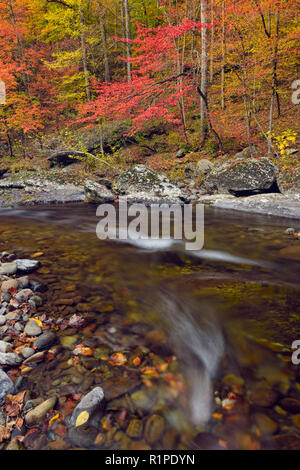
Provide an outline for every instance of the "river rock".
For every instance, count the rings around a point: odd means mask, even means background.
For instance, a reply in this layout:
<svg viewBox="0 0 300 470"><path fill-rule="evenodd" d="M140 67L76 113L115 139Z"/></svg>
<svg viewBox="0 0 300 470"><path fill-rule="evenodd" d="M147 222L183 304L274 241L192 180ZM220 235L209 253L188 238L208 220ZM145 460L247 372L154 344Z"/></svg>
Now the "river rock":
<svg viewBox="0 0 300 470"><path fill-rule="evenodd" d="M266 415L262 413L257 413L254 415L254 419L256 423L262 434L263 435L270 435L275 434L278 429L278 426L276 422L275 422L270 418Z"/></svg>
<svg viewBox="0 0 300 470"><path fill-rule="evenodd" d="M29 285L29 280L28 276L23 276L17 279L19 288L24 289L26 289Z"/></svg>
<svg viewBox="0 0 300 470"><path fill-rule="evenodd" d="M40 265L40 262L36 260L22 259L18 259L13 262L16 264L18 272L24 274L28 274L32 272L37 269Z"/></svg>
<svg viewBox="0 0 300 470"><path fill-rule="evenodd" d="M201 160L197 162L195 170L196 170L196 174L199 176L203 176L206 175L213 169L214 165L212 162L206 159L201 159Z"/></svg>
<svg viewBox="0 0 300 470"><path fill-rule="evenodd" d="M30 320L26 325L24 331L28 336L37 336L41 334L42 332L41 328L35 320Z"/></svg>
<svg viewBox="0 0 300 470"><path fill-rule="evenodd" d="M282 409L289 412L289 413L296 414L300 413L300 400L294 399L295 398L286 397L286 398L281 399L279 403Z"/></svg>
<svg viewBox="0 0 300 470"><path fill-rule="evenodd" d="M272 441L276 450L300 450L300 438L297 436L290 434L282 434L274 436L274 437Z"/></svg>
<svg viewBox="0 0 300 470"><path fill-rule="evenodd" d="M9 320L17 320L19 317L19 313L12 311L14 312L10 312L6 314L6 319Z"/></svg>
<svg viewBox="0 0 300 470"><path fill-rule="evenodd" d="M251 145L239 152L234 155L234 159L237 160L244 160L250 158L252 158L258 155L258 151L254 145Z"/></svg>
<svg viewBox="0 0 300 470"><path fill-rule="evenodd" d="M13 262L9 263L0 263L0 275L12 275L16 273L17 271L17 266L16 262Z"/></svg>
<svg viewBox="0 0 300 470"><path fill-rule="evenodd" d="M281 193L285 194L286 193L293 193L300 194L300 165L298 164L299 165L289 167L284 169L280 171L280 173L277 177L277 181L278 187Z"/></svg>
<svg viewBox="0 0 300 470"><path fill-rule="evenodd" d="M9 279L11 280L4 281L1 286L1 290L2 292L6 292L10 289L17 289L18 287L18 281L14 279Z"/></svg>
<svg viewBox="0 0 300 470"><path fill-rule="evenodd" d="M52 397L44 401L33 409L28 412L25 416L25 421L27 425L31 426L37 424L39 424L46 416L49 411L54 408L57 399L56 397Z"/></svg>
<svg viewBox="0 0 300 470"><path fill-rule="evenodd" d="M33 296L33 293L31 289L21 289L15 296L15 298L19 304L21 304L26 302L30 299L29 298Z"/></svg>
<svg viewBox="0 0 300 470"><path fill-rule="evenodd" d="M15 366L20 364L21 361L22 363L22 358L18 355L14 353L1 353L0 351L0 364L2 365L6 365Z"/></svg>
<svg viewBox="0 0 300 470"><path fill-rule="evenodd" d="M21 352L22 356L26 359L33 355L35 352L35 350L29 347L24 347Z"/></svg>
<svg viewBox="0 0 300 470"><path fill-rule="evenodd" d="M86 179L84 189L85 187L85 193L87 198L90 202L99 203L106 203L113 202L116 198L110 190L108 189L103 185L91 180L87 180Z"/></svg>
<svg viewBox="0 0 300 470"><path fill-rule="evenodd" d="M0 326L2 326L6 323L7 319L5 315L0 315Z"/></svg>
<svg viewBox="0 0 300 470"><path fill-rule="evenodd" d="M12 381L5 372L1 369L0 370L0 405L1 405L4 399L7 394L12 394L14 391L14 384Z"/></svg>
<svg viewBox="0 0 300 470"><path fill-rule="evenodd" d="M56 335L54 331L50 330L47 330L44 332L34 341L33 346L35 346L37 351L48 348L50 346L55 343L56 339Z"/></svg>
<svg viewBox="0 0 300 470"><path fill-rule="evenodd" d="M250 402L257 406L266 407L270 407L274 405L277 401L279 396L277 392L271 389L265 388L260 388L262 389L258 389L251 393L250 398Z"/></svg>
<svg viewBox="0 0 300 470"><path fill-rule="evenodd" d="M188 201L188 197L183 194L182 190L170 182L166 176L155 172L144 165L136 165L123 173L114 181L112 186L114 191L121 196L126 196L128 202L155 203L155 202L176 203L182 204Z"/></svg>
<svg viewBox="0 0 300 470"><path fill-rule="evenodd" d="M129 437L137 439L141 437L143 430L143 423L141 420L137 419L132 419L129 423L126 432Z"/></svg>
<svg viewBox="0 0 300 470"><path fill-rule="evenodd" d="M0 340L0 351L1 353L5 353L12 349L12 348L11 344L5 341Z"/></svg>
<svg viewBox="0 0 300 470"><path fill-rule="evenodd" d="M205 179L201 188L202 189L209 194L220 193L227 193L239 196L240 195L250 195L267 192L271 192L272 189L276 182L276 174L278 170L272 162L266 158L253 158L249 159L228 161L219 165L216 165L210 173Z"/></svg>
<svg viewBox="0 0 300 470"><path fill-rule="evenodd" d="M165 421L163 417L159 415L155 414L154 414L148 418L146 422L145 429L145 439L151 444L152 444L157 441L162 437L164 431Z"/></svg>
<svg viewBox="0 0 300 470"><path fill-rule="evenodd" d="M95 410L99 408L104 397L104 390L100 387L96 387L82 398L78 404L73 411L70 421L70 425L78 427L88 422L92 416Z"/></svg>

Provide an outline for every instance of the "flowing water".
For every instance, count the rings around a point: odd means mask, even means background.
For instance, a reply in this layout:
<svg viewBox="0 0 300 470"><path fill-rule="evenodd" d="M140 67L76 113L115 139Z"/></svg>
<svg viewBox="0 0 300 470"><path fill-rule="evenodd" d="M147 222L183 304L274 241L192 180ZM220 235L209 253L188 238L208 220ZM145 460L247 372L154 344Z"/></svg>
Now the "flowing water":
<svg viewBox="0 0 300 470"><path fill-rule="evenodd" d="M205 208L205 245L202 251L185 251L183 243L171 241L137 242L99 241L95 232L97 221L95 206L73 206L2 210L0 214L0 248L27 257L41 251L41 268L30 277L47 285L41 312L58 321L69 318L75 313L87 319L86 328L57 328L58 342L55 359L35 366L24 375L23 388L29 388L35 396L45 397L56 393L60 398L57 408L64 415L64 403L72 394L85 393L97 385L103 386L106 397L105 407L97 422L75 441L63 435L68 447L119 449L269 448L298 448L300 436L299 394L300 388L300 366L292 364L291 342L300 339L300 301L299 297L300 241L283 233L291 223L286 220ZM55 425L47 430L46 437L32 442L32 448L44 448L59 435ZM79 343L92 349L94 356L82 357L72 362L72 349ZM117 351L127 358L126 364L118 365L110 360ZM300 222L291 225L300 231ZM63 424L69 425L67 416Z"/></svg>

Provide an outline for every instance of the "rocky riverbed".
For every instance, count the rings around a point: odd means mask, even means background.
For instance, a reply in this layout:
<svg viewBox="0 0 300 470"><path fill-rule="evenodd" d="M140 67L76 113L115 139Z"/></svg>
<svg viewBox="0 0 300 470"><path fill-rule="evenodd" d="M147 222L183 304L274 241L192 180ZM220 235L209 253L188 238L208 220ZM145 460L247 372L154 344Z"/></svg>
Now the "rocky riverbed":
<svg viewBox="0 0 300 470"><path fill-rule="evenodd" d="M131 269L116 247L105 246L99 253L99 244L90 236L74 233L56 226L49 232L49 223L44 225L22 220L22 235L13 226L7 225L3 232L13 245L23 244L32 255L1 253L1 309L0 346L1 374L0 445L2 449L217 449L300 449L300 430L299 374L291 362L291 339L295 333L288 331L284 318L297 315L297 303L290 290L276 287L271 293L269 282L255 284L251 271L237 270L238 280L234 280L232 265L217 277L210 275L206 265L181 262L166 254L157 267L158 283L167 286L171 273L176 273L174 289L185 301L177 313L173 303L169 312L172 327L165 330L153 315L153 307L146 314L122 282L122 269L133 274L140 268ZM213 379L208 397L204 379L194 383L203 366L187 353L188 345L192 345L190 324L194 335L199 333L197 324L187 323L186 310L195 289L203 289L203 295L223 296L233 301L232 310L239 297L245 295L253 323L254 311L260 308L256 327L261 334L251 337L248 324L248 335L231 332L232 347L222 350L218 376ZM282 246L299 244L296 231L272 230L271 234L255 232L257 248L260 242L274 236L281 241ZM278 343L267 338L264 312L275 307L271 323L287 333L287 339ZM146 263L142 293L144 298L150 279L154 279L152 261ZM203 406L203 401L213 405L206 407L207 420L204 424L194 423L193 418ZM195 311L202 311L199 338L205 333L205 305L196 302ZM184 348L177 349L176 344L169 341L179 329ZM151 296L159 297L159 290L151 283ZM269 298L271 302L259 307L258 301ZM183 291L183 285L190 287L188 297ZM189 408L192 402L194 407L192 417ZM201 274L203 280L199 281L195 274ZM227 230L222 228L222 240ZM201 341L195 351L201 351ZM243 302L237 305L246 310ZM137 260L136 252L131 262ZM134 293L139 287L134 283ZM281 307L285 311L279 316Z"/></svg>

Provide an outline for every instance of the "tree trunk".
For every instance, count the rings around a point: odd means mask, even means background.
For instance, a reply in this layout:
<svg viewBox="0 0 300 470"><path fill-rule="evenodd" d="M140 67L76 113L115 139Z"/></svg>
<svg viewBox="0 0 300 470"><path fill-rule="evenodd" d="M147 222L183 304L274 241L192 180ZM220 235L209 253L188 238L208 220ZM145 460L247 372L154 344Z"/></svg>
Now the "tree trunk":
<svg viewBox="0 0 300 470"><path fill-rule="evenodd" d="M280 116L280 106L279 95L277 89L278 82L277 77L278 55L279 30L280 24L280 14L277 9L276 16L276 32L274 48L273 59L273 66L272 89L272 93L270 105L269 128L268 150L268 154L271 154L272 150L272 139L271 135L273 131L273 121L275 102L275 97L277 100L278 112L278 116Z"/></svg>
<svg viewBox="0 0 300 470"><path fill-rule="evenodd" d="M85 38L85 33L84 29L85 27L83 14L81 8L80 9L80 22L81 42L82 58L83 64L84 76L86 92L87 101L90 102L91 98L89 86L89 75L87 63L86 45Z"/></svg>
<svg viewBox="0 0 300 470"><path fill-rule="evenodd" d="M225 26L225 1L223 0L222 5L222 59L221 80L221 107L224 111L225 107L225 53L226 55L225 48L225 37L226 33Z"/></svg>
<svg viewBox="0 0 300 470"><path fill-rule="evenodd" d="M108 55L107 41L106 36L105 24L103 19L101 17L100 22L100 24L102 40L103 49L104 57L104 73L106 83L111 81L110 70Z"/></svg>
<svg viewBox="0 0 300 470"><path fill-rule="evenodd" d="M130 17L129 2L129 0L124 0L125 20L125 31L127 43L126 44L127 55L127 59L131 59L131 46L130 42L131 38ZM131 74L131 64L129 60L127 62L127 72L128 82L131 82L132 79Z"/></svg>
<svg viewBox="0 0 300 470"><path fill-rule="evenodd" d="M207 102L207 99L207 55L207 28L203 27L201 31L201 37L202 41L201 50L201 86L200 84L201 91ZM200 117L201 133L203 137L205 135L205 131L207 127L206 116L206 105L205 101L201 96L200 111ZM207 22L207 0L201 0L201 23L205 25Z"/></svg>

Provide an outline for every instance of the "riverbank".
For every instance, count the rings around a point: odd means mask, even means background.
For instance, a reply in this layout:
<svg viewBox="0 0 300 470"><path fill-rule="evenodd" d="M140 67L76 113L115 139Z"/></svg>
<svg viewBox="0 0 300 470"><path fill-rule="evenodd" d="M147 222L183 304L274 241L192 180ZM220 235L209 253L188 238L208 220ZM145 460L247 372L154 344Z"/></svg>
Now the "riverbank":
<svg viewBox="0 0 300 470"><path fill-rule="evenodd" d="M117 201L119 197L126 196L128 203L142 202L146 204L155 203L200 203L222 209L245 212L270 216L282 217L296 220L300 220L300 193L266 193L242 196L237 196L230 194L204 194L196 188L193 180L186 183L172 183L167 178L155 173L141 165L133 168L141 167L141 182L135 180L134 173L128 178L129 171L125 173L126 178L121 179L121 185L119 180L99 180L66 173L62 170L51 170L43 173L25 172L0 178L0 208L10 208L19 206L48 205L75 203L93 203L97 204ZM153 182L153 176L158 177L157 182Z"/></svg>

